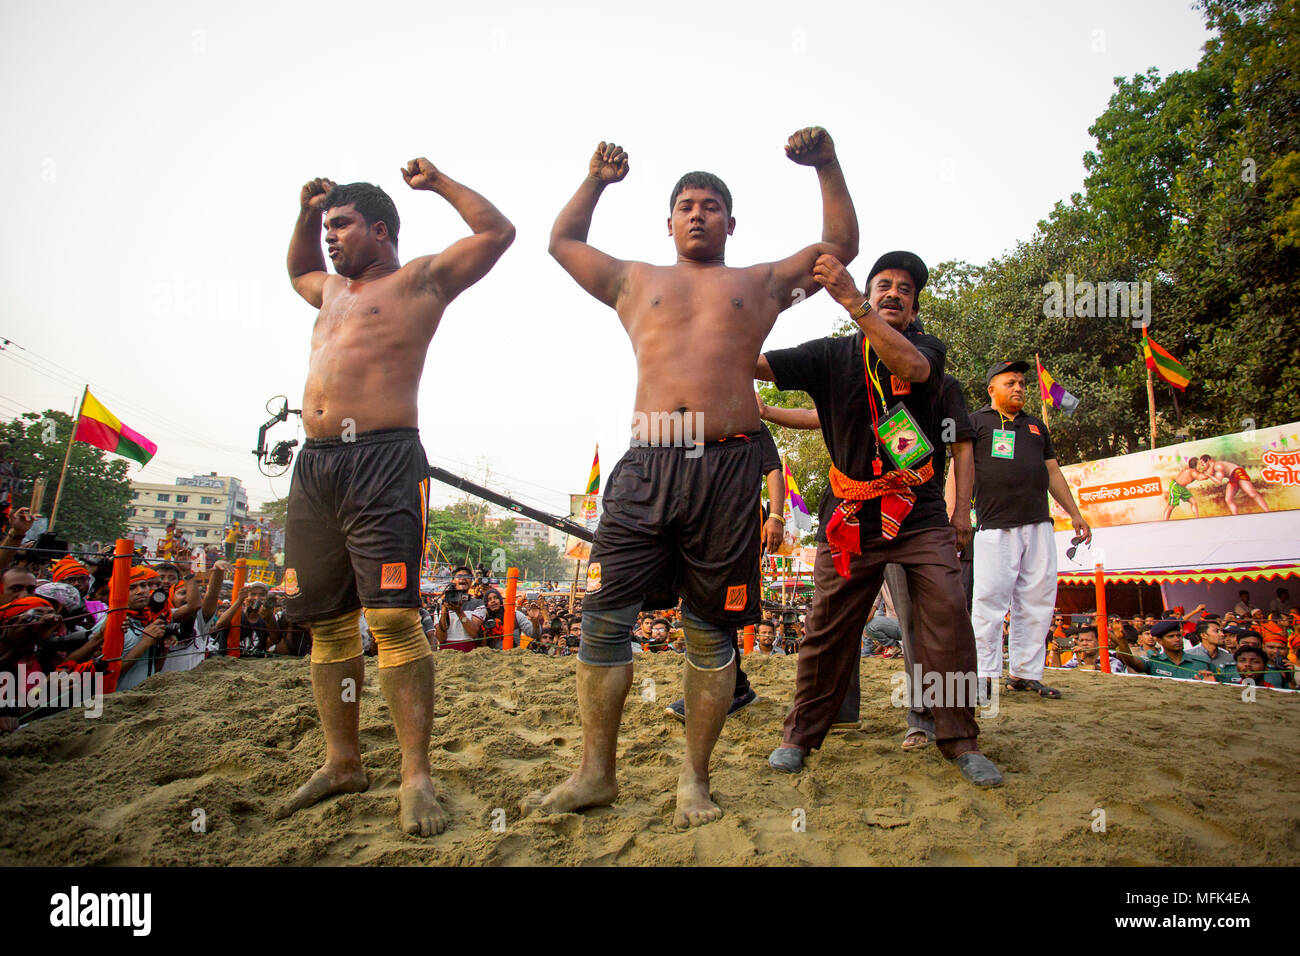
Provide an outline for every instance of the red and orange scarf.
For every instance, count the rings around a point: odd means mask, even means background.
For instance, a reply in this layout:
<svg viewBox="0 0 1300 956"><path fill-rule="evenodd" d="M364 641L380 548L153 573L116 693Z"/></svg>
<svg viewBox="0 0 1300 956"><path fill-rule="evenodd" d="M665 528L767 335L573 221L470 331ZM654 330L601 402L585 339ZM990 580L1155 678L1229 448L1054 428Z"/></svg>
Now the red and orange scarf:
<svg viewBox="0 0 1300 956"><path fill-rule="evenodd" d="M880 499L882 537L886 540L893 540L916 501L916 495L912 488L931 479L934 473L932 462L928 460L919 470L905 469L892 471L872 481L861 481L850 478L833 465L830 471L831 491L842 500L827 524L827 539L837 573L848 579L851 558L862 553L859 524L857 514L868 500Z"/></svg>

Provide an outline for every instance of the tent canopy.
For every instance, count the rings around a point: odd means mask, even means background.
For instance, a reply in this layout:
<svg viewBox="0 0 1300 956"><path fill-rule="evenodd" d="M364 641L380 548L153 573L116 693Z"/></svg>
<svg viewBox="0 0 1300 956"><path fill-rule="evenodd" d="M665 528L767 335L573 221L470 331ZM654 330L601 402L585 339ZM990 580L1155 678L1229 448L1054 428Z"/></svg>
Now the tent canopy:
<svg viewBox="0 0 1300 956"><path fill-rule="evenodd" d="M1300 575L1300 563L1280 563L1261 565L1240 565L1232 567L1195 567L1164 569L1129 569L1105 574L1106 583L1192 583L1270 580ZM1058 583L1062 585L1081 585L1092 586L1095 581L1094 571L1065 571L1058 574Z"/></svg>

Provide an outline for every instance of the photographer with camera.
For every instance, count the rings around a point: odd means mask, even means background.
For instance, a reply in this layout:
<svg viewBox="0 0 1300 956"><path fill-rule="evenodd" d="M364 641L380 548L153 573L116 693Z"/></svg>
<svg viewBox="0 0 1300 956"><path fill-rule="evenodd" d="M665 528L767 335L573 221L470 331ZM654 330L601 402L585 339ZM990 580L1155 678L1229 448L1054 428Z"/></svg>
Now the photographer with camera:
<svg viewBox="0 0 1300 956"><path fill-rule="evenodd" d="M479 639L482 628L482 620L473 616L470 612L482 606L482 602L470 597L469 590L474 576L466 565L454 569L451 583L443 593L437 622L436 635L440 649L468 652L479 646Z"/></svg>
<svg viewBox="0 0 1300 956"><path fill-rule="evenodd" d="M497 589L489 587L484 591L484 605L469 613L481 623L480 632L480 641L486 641L488 646L499 650L503 648L505 614L509 613L504 606L504 598ZM512 609L515 616L516 647L522 634L531 640L538 634L545 622L543 612L534 604L526 614L518 609Z"/></svg>
<svg viewBox="0 0 1300 956"><path fill-rule="evenodd" d="M165 656L160 671L165 672L187 671L197 666L206 658L211 634L217 623L220 594L225 574L234 570L226 561L217 561L211 571L195 575L185 581L172 586L170 593L172 606L171 617L173 627L164 640Z"/></svg>
<svg viewBox="0 0 1300 956"><path fill-rule="evenodd" d="M160 661L159 651L167 633L169 618L166 590L160 590L161 578L152 568L137 566L131 569L126 616L123 626L123 648L116 690L130 690L157 671ZM107 620L107 615L91 631L90 640L101 645Z"/></svg>
<svg viewBox="0 0 1300 956"><path fill-rule="evenodd" d="M0 708L0 732L12 732L18 728L18 718L27 711L28 690L40 681L45 668L40 661L41 645L62 628L62 619L49 599L26 594L0 607L0 672L8 676L16 690L16 705ZM24 681L21 685L17 683L20 674Z"/></svg>
<svg viewBox="0 0 1300 956"><path fill-rule="evenodd" d="M233 596L230 603L211 629L217 644L212 653L225 656L227 650L227 635L237 613L240 615L240 652L242 656L265 656L269 632L268 619L271 612L265 607L269 588L263 581L251 581Z"/></svg>

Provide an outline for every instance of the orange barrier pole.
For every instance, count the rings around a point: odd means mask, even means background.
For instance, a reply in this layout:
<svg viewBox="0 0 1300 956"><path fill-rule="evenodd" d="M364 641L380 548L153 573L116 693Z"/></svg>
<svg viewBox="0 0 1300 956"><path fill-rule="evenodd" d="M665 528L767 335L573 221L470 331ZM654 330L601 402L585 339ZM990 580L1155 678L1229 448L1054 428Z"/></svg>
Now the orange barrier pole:
<svg viewBox="0 0 1300 956"><path fill-rule="evenodd" d="M518 568L510 567L507 572L507 585L505 603L503 610L504 618L503 650L511 650L514 646L514 642L517 589L519 572Z"/></svg>
<svg viewBox="0 0 1300 956"><path fill-rule="evenodd" d="M745 626L743 633L743 650L744 654L750 654L753 650L755 639L756 628L753 624Z"/></svg>
<svg viewBox="0 0 1300 956"><path fill-rule="evenodd" d="M1111 673L1108 648L1109 640L1109 622L1106 606L1106 602L1103 565L1099 560L1095 565L1095 584L1097 611L1097 629L1100 652L1100 663L1101 671L1105 673Z"/></svg>
<svg viewBox="0 0 1300 956"><path fill-rule="evenodd" d="M129 597L129 588L134 544L132 540L118 538L115 545L113 569L110 584L109 610L106 621L102 651L103 660L108 661L104 684L106 693L114 692L120 671L124 640L123 629Z"/></svg>
<svg viewBox="0 0 1300 956"><path fill-rule="evenodd" d="M240 657L242 607L235 609L228 632L227 643L227 656ZM236 599L245 585L247 576L247 558L239 557L235 563L235 572L232 583L232 602Z"/></svg>

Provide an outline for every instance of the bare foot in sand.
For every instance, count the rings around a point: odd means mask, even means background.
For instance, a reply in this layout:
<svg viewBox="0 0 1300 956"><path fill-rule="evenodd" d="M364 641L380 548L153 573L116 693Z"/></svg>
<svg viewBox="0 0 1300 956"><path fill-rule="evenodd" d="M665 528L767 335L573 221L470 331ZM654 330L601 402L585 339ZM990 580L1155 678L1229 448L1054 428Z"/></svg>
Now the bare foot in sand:
<svg viewBox="0 0 1300 956"><path fill-rule="evenodd" d="M441 833L447 827L447 818L436 798L436 791L432 781L428 776L402 784L399 793L399 814L401 830L407 834L427 837Z"/></svg>
<svg viewBox="0 0 1300 956"><path fill-rule="evenodd" d="M675 827L682 829L701 826L721 818L724 811L710 799L708 781L697 779L685 768L679 778L676 799L676 809L673 822Z"/></svg>
<svg viewBox="0 0 1300 956"><path fill-rule="evenodd" d="M579 770L547 794L535 791L521 802L521 811L525 815L538 810L544 813L554 813L575 812L585 808L612 804L618 795L617 780L612 778L585 777Z"/></svg>
<svg viewBox="0 0 1300 956"><path fill-rule="evenodd" d="M369 782L367 774L361 767L335 768L327 764L320 769L282 805L274 812L274 819L282 819L300 810L335 794L361 792L368 788Z"/></svg>

